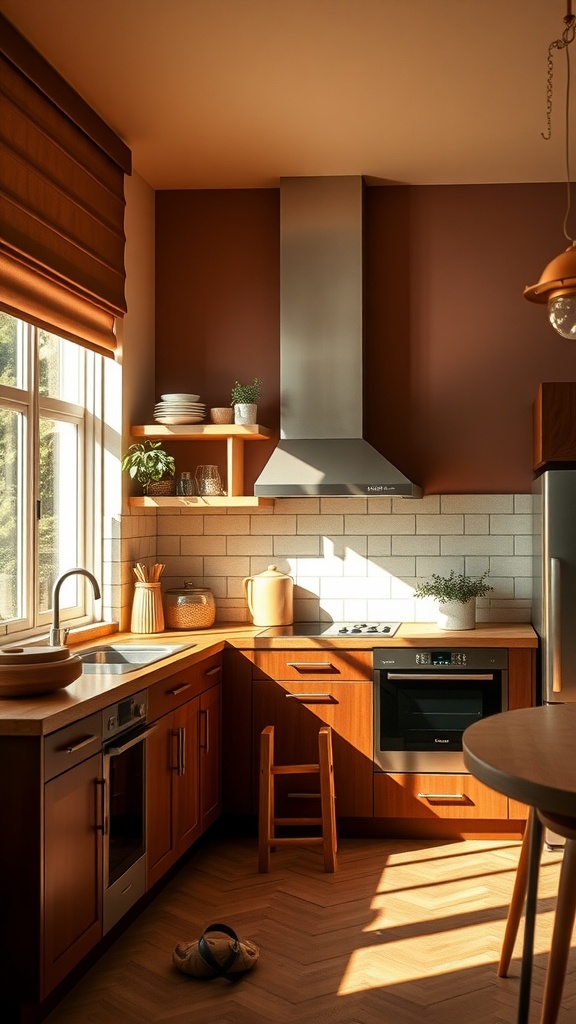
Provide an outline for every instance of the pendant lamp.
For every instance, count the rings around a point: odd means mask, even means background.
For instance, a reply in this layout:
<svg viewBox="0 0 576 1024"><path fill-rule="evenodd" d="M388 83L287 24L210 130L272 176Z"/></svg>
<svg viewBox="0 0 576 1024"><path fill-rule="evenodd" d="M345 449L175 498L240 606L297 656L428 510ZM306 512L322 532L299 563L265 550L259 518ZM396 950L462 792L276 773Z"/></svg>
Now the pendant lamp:
<svg viewBox="0 0 576 1024"><path fill-rule="evenodd" d="M565 144L567 203L564 221L564 234L570 245L565 251L548 263L536 284L525 288L524 293L525 298L536 303L547 303L549 320L552 326L559 334L568 339L576 340L576 241L572 239L567 230L571 196L569 135L570 63L569 47L576 35L576 18L572 11L572 0L568 0L564 23L565 27L561 37L550 44L548 52L547 133L542 135L547 141L551 135L551 122L553 55L555 50L564 50L566 55Z"/></svg>

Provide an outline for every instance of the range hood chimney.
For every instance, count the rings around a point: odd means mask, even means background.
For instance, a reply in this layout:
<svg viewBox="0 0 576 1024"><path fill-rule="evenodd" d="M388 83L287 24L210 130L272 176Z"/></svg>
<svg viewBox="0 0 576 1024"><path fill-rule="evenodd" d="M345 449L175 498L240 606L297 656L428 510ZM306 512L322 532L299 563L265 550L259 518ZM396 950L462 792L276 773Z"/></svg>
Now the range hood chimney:
<svg viewBox="0 0 576 1024"><path fill-rule="evenodd" d="M359 176L281 178L280 187L280 280L281 327L280 350L281 414L280 441L256 482L254 492L258 496L344 495L399 495L418 498L422 492L363 438L362 383L363 326L362 322L363 182Z"/></svg>

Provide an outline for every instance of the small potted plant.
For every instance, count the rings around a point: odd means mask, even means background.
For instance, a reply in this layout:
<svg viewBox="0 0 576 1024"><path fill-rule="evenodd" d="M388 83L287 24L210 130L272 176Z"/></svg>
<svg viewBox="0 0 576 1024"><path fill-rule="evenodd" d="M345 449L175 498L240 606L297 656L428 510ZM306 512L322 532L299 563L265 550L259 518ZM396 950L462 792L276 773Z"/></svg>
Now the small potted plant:
<svg viewBox="0 0 576 1024"><path fill-rule="evenodd" d="M477 577L470 577L452 570L446 578L434 573L429 580L417 584L414 593L417 598L434 597L438 603L438 626L443 629L450 630L475 629L475 598L484 596L494 588L485 581L489 572Z"/></svg>
<svg viewBox="0 0 576 1024"><path fill-rule="evenodd" d="M156 442L147 440L142 443L136 443L130 446L127 452L122 458L121 467L132 479L136 479L142 486L144 495L171 495L175 493L174 477L175 473L175 460L162 449L160 441Z"/></svg>
<svg viewBox="0 0 576 1024"><path fill-rule="evenodd" d="M257 404L261 394L262 380L256 376L250 384L242 384L237 380L232 387L231 396L231 404L234 409L234 422L237 424L255 424L257 421Z"/></svg>

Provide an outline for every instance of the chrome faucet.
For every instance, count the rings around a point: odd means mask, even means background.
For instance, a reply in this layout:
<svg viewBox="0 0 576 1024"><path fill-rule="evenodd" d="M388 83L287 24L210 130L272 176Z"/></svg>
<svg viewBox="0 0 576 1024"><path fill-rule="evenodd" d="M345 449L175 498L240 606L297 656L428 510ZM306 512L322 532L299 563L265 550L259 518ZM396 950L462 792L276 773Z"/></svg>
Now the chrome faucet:
<svg viewBox="0 0 576 1024"><path fill-rule="evenodd" d="M59 621L60 610L59 605L60 589L64 581L69 577L76 574L86 576L91 582L93 587L95 599L98 600L101 596L100 587L94 575L89 571L83 568L74 568L63 573L55 582L52 595L53 621L49 636L49 642L50 646L64 646L69 632L69 628L60 628Z"/></svg>

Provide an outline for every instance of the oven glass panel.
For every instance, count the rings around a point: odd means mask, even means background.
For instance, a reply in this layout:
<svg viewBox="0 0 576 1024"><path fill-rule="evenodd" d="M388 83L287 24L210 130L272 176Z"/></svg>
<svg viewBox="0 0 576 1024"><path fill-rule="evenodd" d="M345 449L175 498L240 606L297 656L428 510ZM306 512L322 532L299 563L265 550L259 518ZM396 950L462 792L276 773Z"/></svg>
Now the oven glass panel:
<svg viewBox="0 0 576 1024"><path fill-rule="evenodd" d="M411 734L431 730L443 732L462 732L470 725L483 716L483 695L481 690L467 690L453 689L447 693L428 688L420 690L416 688L400 689L398 693L398 727L409 743Z"/></svg>
<svg viewBox="0 0 576 1024"><path fill-rule="evenodd" d="M480 685L472 679L467 684L460 674L458 679L439 682L391 681L386 678L386 673L381 673L379 685L380 696L379 751L462 751L462 734L467 727L482 718L502 710L501 677L499 672L495 672L492 679Z"/></svg>
<svg viewBox="0 0 576 1024"><path fill-rule="evenodd" d="M145 744L143 740L120 754L110 756L109 805L109 858L108 885L114 883L133 864L144 854L144 759Z"/></svg>

